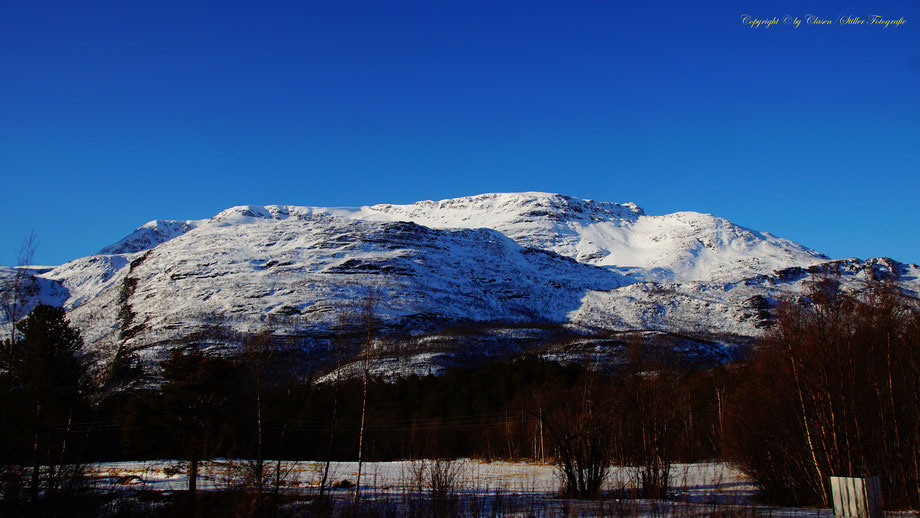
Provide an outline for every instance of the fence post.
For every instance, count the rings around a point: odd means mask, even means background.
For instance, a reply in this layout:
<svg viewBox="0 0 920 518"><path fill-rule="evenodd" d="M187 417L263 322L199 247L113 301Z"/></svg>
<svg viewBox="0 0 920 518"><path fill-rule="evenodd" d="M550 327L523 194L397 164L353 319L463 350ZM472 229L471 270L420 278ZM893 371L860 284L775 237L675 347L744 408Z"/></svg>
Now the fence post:
<svg viewBox="0 0 920 518"><path fill-rule="evenodd" d="M878 476L868 477L838 477L832 476L830 479L835 517L842 518L883 518L881 503L880 481Z"/></svg>

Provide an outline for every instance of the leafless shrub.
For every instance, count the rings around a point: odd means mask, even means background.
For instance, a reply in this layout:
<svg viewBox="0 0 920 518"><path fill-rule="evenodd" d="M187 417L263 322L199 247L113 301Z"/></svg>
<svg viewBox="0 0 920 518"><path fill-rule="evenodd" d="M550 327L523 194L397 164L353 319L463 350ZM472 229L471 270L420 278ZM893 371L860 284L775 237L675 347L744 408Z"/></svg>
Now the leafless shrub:
<svg viewBox="0 0 920 518"><path fill-rule="evenodd" d="M681 436L681 425L684 415L688 410L680 394L679 371L673 357L668 350L637 337L630 345L628 369L615 384L614 391L617 395L618 407L615 423L618 460L635 468L635 475L643 497L653 499L667 499L670 488L671 465L676 456Z"/></svg>
<svg viewBox="0 0 920 518"><path fill-rule="evenodd" d="M419 460L412 463L409 469L409 475L415 497L409 502L414 514L442 518L452 517L460 514L459 502L460 498L459 492L464 472L462 463L445 459L435 459L433 460Z"/></svg>
<svg viewBox="0 0 920 518"><path fill-rule="evenodd" d="M555 463L561 484L560 495L569 498L595 498L599 496L601 488L607 476L612 456L612 408L615 404L609 393L591 380L589 375L582 386L575 389L575 393L557 395L554 401L544 401L541 416L543 427L551 438L555 449Z"/></svg>

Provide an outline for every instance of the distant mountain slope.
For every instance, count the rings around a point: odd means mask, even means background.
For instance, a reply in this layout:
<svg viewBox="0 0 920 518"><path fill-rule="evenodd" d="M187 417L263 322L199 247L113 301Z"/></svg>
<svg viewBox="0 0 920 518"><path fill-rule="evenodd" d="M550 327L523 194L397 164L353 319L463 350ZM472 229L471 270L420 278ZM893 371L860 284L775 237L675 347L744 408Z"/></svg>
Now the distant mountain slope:
<svg viewBox="0 0 920 518"><path fill-rule="evenodd" d="M375 313L391 331L416 335L458 323L553 323L595 334L600 330L647 330L705 336L704 343L737 344L761 335L779 298L804 294L811 275L833 271L848 288L857 289L866 279L884 277L914 296L920 292L918 267L886 259L833 261L794 242L740 227L720 218L690 211L651 217L634 204L598 202L556 194L530 192L483 195L402 205L378 205L356 208L278 206L234 206L205 221L152 221L94 256L81 258L57 267L29 270L35 299L64 306L91 346L105 356L121 345L161 356L168 348L220 326L241 336L270 325L299 336L327 337L330 327L345 314L355 313L369 296L377 299ZM9 276L12 269L0 269L0 277Z"/></svg>
<svg viewBox="0 0 920 518"><path fill-rule="evenodd" d="M731 282L698 281L682 283L636 283L617 290L600 290L589 293L578 310L570 316L571 320L586 326L604 329L649 329L685 332L694 335L709 335L757 337L772 323L772 312L783 297L794 298L807 295L816 280L830 278L839 282L841 290L848 293L858 293L865 289L868 281L880 279L891 282L913 297L920 295L920 267L883 258L864 260L854 259L831 260L808 267L796 266Z"/></svg>

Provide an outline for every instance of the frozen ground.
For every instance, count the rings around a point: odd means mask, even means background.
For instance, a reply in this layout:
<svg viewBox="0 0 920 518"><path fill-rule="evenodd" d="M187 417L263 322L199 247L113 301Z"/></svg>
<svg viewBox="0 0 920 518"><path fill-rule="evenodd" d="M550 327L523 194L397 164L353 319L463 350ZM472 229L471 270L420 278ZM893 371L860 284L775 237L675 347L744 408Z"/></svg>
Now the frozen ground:
<svg viewBox="0 0 920 518"><path fill-rule="evenodd" d="M829 509L783 509L762 507L755 503L756 488L744 475L727 465L719 463L683 464L672 467L671 481L674 488L670 501L660 502L628 498L636 487L634 471L628 468L613 468L604 489L607 498L595 502L566 500L557 497L558 482L553 466L527 463L456 460L440 465L452 474L451 494L462 508L475 508L486 515L533 516L711 516L715 514L737 516L834 516ZM99 490L149 491L168 492L184 490L187 485L184 463L177 461L149 461L92 464L87 469L87 474ZM420 478L432 461L365 462L361 479L362 497L366 502L380 502L396 506L411 506L411 501L430 497L430 485ZM199 474L199 490L210 491L244 487L250 471L247 461L223 459L204 463ZM323 464L318 462L281 462L281 489L285 494L302 496L304 503L317 492L323 472ZM330 465L329 483L356 482L357 462L335 462ZM340 488L331 490L332 496L342 502L351 498L354 489ZM270 463L267 469L273 474L277 463ZM405 509L399 514L413 514Z"/></svg>

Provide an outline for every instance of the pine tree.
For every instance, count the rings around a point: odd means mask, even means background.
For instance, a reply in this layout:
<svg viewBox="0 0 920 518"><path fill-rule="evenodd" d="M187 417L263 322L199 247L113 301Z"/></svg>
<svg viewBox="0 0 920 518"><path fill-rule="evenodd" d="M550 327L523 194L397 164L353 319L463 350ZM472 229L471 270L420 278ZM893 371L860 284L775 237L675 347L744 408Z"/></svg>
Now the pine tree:
<svg viewBox="0 0 920 518"><path fill-rule="evenodd" d="M20 428L22 439L28 439L32 468L31 490L33 501L38 498L41 466L48 466L50 483L54 482L55 463L62 462L66 451L66 440L75 410L79 407L87 389L86 378L87 362L81 351L84 342L78 331L70 327L63 309L38 304L26 318L17 323L19 338L9 342L0 354L5 356L0 363L7 366L8 386L12 397L11 410L22 416Z"/></svg>

